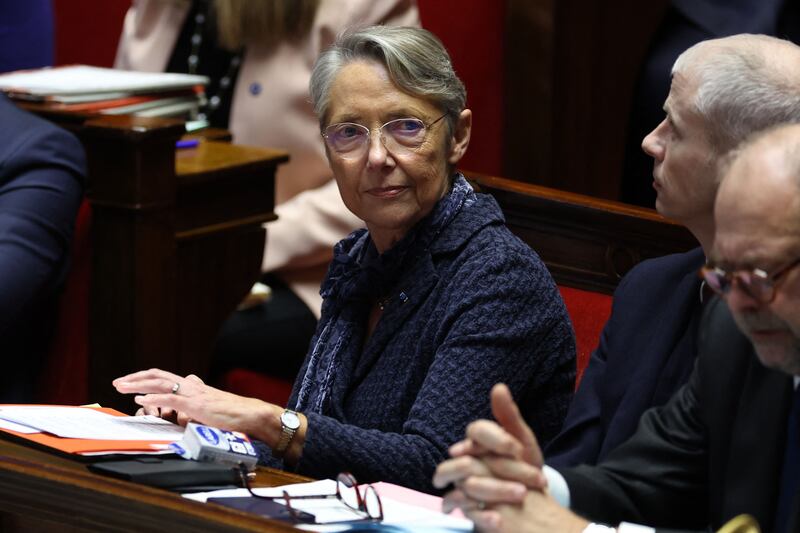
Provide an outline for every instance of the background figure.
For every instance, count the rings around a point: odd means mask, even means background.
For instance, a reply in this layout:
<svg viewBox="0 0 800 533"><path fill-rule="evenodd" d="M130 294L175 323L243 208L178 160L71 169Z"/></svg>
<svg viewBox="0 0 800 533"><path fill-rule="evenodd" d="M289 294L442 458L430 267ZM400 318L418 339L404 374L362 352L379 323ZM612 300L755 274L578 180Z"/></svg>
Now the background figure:
<svg viewBox="0 0 800 533"><path fill-rule="evenodd" d="M329 46L337 34L349 27L376 24L419 26L418 11L414 0L256 0L182 1L135 0L126 17L115 66L137 70L190 72L190 62L198 73L212 77L208 93L210 107L205 110L213 125L229 127L236 143L288 149L291 158L288 164L279 167L276 177L276 213L280 219L268 225L263 271L271 274L267 281L273 289L273 300L253 309L235 313L221 330L213 364L214 377L233 367L249 368L293 379L305 354L321 308L319 289L335 243L364 223L345 208L326 161L318 123L309 102L307 91L311 68L320 52Z"/></svg>
<svg viewBox="0 0 800 533"><path fill-rule="evenodd" d="M3 370L0 374L0 403L32 402L36 382L52 334L60 291L68 270L69 252L75 219L81 201L85 171L85 161L82 147L74 136L44 120L19 109L0 93L0 225L0 344L3 356Z"/></svg>
<svg viewBox="0 0 800 533"><path fill-rule="evenodd" d="M54 29L53 12L51 0L26 0L21 2L12 0L1 0L0 5L0 73L22 69L38 68L53 65L54 51Z"/></svg>
<svg viewBox="0 0 800 533"><path fill-rule="evenodd" d="M640 150L641 139L663 119L663 105L670 87L670 67L682 52L700 41L743 33L774 35L798 43L800 39L800 3L788 0L672 0L642 65L634 92L627 132L620 196L621 201L653 208L656 195L652 185L652 160Z"/></svg>

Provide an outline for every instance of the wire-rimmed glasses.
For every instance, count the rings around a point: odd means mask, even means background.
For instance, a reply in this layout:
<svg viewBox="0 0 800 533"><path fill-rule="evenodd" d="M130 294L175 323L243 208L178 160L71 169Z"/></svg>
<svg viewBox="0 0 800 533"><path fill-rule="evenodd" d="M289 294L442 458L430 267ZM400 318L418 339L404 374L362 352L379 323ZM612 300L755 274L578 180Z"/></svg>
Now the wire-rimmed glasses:
<svg viewBox="0 0 800 533"><path fill-rule="evenodd" d="M382 503L378 494L371 485L359 485L352 474L346 472L338 474L336 482L336 492L332 494L308 495L299 495L293 496L284 490L281 496L264 496L257 494L252 490L246 470L240 467L239 472L243 485L253 497L272 501L283 500L291 517L297 521L304 521L303 513L291 503L295 501L315 499L337 499L348 508L356 513L358 518L349 521L382 521L384 517Z"/></svg>
<svg viewBox="0 0 800 533"><path fill-rule="evenodd" d="M785 266L771 273L758 268L728 271L719 267L708 265L701 268L699 273L711 289L722 295L729 294L735 279L741 289L754 299L763 304L768 304L774 299L778 285L784 276L795 267L800 264L800 257Z"/></svg>
<svg viewBox="0 0 800 533"><path fill-rule="evenodd" d="M399 118L385 123L378 129L381 141L388 151L395 153L413 152L417 148L423 144L431 127L448 115L445 113L428 124L417 118ZM372 130L364 125L348 122L344 122L328 125L321 134L330 149L338 155L347 159L358 159L365 154L370 143Z"/></svg>

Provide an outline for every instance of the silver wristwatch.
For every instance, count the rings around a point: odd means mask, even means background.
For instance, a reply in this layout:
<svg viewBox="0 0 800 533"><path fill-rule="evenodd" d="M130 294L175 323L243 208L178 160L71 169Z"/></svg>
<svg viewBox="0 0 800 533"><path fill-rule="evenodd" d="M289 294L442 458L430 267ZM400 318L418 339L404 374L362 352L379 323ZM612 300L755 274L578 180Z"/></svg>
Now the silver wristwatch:
<svg viewBox="0 0 800 533"><path fill-rule="evenodd" d="M297 413L287 408L280 416L281 426L281 435L279 440L273 451L273 456L282 457L289 445L296 432L300 426L300 419Z"/></svg>

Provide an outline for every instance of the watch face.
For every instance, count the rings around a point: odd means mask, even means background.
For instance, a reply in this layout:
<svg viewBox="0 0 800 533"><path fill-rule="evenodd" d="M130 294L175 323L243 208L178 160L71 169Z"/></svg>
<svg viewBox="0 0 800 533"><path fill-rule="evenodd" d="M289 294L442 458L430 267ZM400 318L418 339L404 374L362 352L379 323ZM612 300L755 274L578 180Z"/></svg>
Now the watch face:
<svg viewBox="0 0 800 533"><path fill-rule="evenodd" d="M282 413L281 418L282 425L284 425L290 429L297 430L300 426L300 420L298 416L294 411L287 410Z"/></svg>

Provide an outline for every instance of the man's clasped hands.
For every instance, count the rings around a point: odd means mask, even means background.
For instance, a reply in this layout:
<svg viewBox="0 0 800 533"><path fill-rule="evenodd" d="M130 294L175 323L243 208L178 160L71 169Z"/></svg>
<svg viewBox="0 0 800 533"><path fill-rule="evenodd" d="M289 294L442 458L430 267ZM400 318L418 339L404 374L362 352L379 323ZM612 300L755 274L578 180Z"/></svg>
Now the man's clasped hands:
<svg viewBox="0 0 800 533"><path fill-rule="evenodd" d="M452 484L454 488L444 497L443 510L447 512L459 507L479 530L494 532L582 531L589 523L559 504L550 494L541 450L534 434L521 415L508 388L502 384L494 385L491 394L492 411L496 421L478 420L468 426L465 439L452 445L449 451L452 458L440 464L436 470L433 481L435 487L443 489Z"/></svg>

